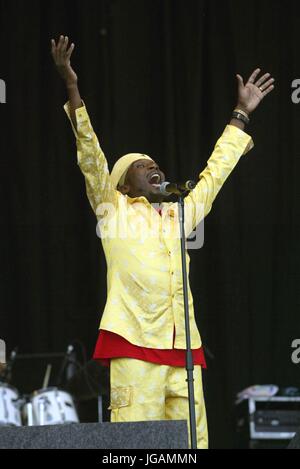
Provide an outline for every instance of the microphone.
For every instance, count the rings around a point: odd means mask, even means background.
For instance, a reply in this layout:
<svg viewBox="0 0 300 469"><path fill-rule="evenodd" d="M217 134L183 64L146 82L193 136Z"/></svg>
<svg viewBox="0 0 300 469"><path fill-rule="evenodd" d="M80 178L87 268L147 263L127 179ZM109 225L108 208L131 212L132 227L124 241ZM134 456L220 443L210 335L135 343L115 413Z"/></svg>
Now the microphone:
<svg viewBox="0 0 300 469"><path fill-rule="evenodd" d="M159 185L159 189L162 194L166 196L173 194L181 195L183 193L187 191L190 191L195 188L196 184L194 181L190 180L187 181L182 183L171 183L166 181Z"/></svg>

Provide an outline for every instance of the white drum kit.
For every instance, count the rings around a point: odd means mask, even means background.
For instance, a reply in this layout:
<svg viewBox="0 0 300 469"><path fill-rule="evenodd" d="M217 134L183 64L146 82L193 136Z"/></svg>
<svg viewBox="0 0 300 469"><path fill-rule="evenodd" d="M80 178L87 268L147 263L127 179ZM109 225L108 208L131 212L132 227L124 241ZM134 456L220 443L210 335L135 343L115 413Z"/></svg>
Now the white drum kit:
<svg viewBox="0 0 300 469"><path fill-rule="evenodd" d="M44 388L34 392L27 399L21 396L17 390L9 384L0 382L0 426L14 426L55 425L62 424L79 423L79 419L72 396L66 392L55 387Z"/></svg>
<svg viewBox="0 0 300 469"><path fill-rule="evenodd" d="M35 391L29 394L21 394L16 388L11 385L12 379L12 368L17 356L17 349L14 349L11 354L8 363L0 367L0 426L11 426L15 427L28 426L36 426L57 425L79 423L79 419L78 414L74 400L71 394L64 389L62 384L64 380L67 384L71 377L70 371L74 374L75 366L80 369L84 369L77 361L74 346L70 343L65 354L48 354L26 355L18 355L18 359L47 358L62 358L62 363L58 375L54 380L55 386L49 387L52 364L47 365L46 372L41 387ZM68 367L70 365L74 366L72 370ZM76 396L78 403L78 392Z"/></svg>

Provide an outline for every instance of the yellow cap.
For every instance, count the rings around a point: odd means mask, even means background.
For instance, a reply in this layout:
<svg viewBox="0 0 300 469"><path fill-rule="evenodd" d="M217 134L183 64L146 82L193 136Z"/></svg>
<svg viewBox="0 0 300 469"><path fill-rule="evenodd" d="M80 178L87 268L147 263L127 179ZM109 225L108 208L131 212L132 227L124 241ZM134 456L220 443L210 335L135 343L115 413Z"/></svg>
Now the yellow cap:
<svg viewBox="0 0 300 469"><path fill-rule="evenodd" d="M141 159L145 159L152 160L148 155L137 153L131 153L123 156L118 160L117 161L114 166L111 173L111 181L115 190L117 187L119 183L121 185L124 184L126 175L128 170L132 163L136 161Z"/></svg>

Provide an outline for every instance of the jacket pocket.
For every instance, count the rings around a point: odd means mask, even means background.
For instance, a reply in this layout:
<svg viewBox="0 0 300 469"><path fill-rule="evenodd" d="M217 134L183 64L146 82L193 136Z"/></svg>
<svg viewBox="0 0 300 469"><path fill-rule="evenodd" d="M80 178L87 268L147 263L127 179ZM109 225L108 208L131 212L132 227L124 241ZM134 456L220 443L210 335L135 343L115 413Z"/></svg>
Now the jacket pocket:
<svg viewBox="0 0 300 469"><path fill-rule="evenodd" d="M108 409L111 410L119 409L120 408L130 406L132 402L132 387L130 386L128 387L115 387L111 389L110 406Z"/></svg>

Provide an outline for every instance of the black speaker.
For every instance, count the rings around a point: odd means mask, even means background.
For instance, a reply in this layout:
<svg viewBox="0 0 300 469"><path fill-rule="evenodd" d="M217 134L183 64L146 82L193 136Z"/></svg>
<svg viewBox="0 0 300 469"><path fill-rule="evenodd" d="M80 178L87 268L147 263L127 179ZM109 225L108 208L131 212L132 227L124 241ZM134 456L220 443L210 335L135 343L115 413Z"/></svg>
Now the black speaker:
<svg viewBox="0 0 300 469"><path fill-rule="evenodd" d="M300 449L300 428L299 430L289 444L287 448L288 449Z"/></svg>
<svg viewBox="0 0 300 469"><path fill-rule="evenodd" d="M114 423L71 424L47 426L19 427L0 427L0 449L188 449L188 442L187 421L166 421Z"/></svg>

